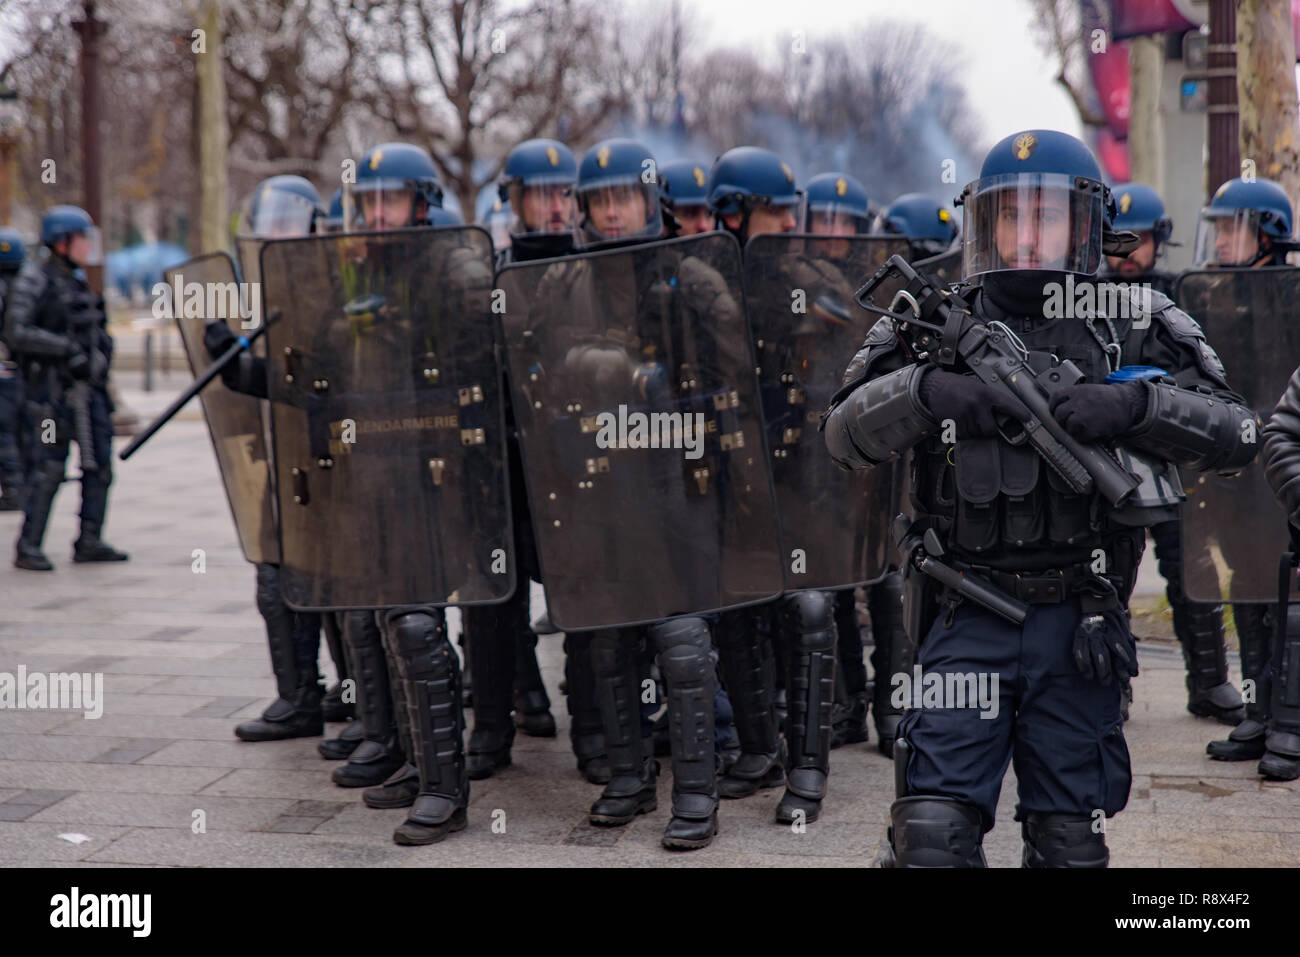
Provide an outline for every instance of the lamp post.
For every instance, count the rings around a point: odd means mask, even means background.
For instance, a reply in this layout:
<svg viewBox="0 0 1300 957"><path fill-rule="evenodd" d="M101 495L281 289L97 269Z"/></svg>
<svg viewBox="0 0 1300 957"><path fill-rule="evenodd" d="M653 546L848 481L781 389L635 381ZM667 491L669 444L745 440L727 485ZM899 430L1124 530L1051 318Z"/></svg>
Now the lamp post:
<svg viewBox="0 0 1300 957"><path fill-rule="evenodd" d="M24 126L23 110L16 90L5 80L0 80L0 225L10 225L12 216L15 154Z"/></svg>

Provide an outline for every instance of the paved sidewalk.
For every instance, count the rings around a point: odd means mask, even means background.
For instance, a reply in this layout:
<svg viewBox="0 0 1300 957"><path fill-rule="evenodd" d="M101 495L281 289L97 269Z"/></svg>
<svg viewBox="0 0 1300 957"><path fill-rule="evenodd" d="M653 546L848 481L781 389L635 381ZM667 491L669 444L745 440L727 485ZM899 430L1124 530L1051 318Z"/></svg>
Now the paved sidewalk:
<svg viewBox="0 0 1300 957"><path fill-rule="evenodd" d="M771 822L780 789L722 805L721 832L710 849L683 855L663 851L658 844L670 804L671 774L661 775L659 810L620 830L587 826L584 812L599 791L578 776L567 743L567 715L557 687L564 666L558 638L543 638L538 651L561 734L552 740L517 737L512 768L473 787L468 830L435 847L399 848L390 839L405 812L366 810L358 792L334 788L313 739L245 745L232 736L233 725L266 707L273 688L263 630L253 602L253 571L239 553L205 427L192 406L128 463L118 463L106 537L133 557L126 565L76 567L69 561L79 490L72 482L61 491L46 546L58 572L43 575L13 570L6 550L0 562L0 670L103 672L106 701L97 721L69 711L0 711L0 865L381 866L501 865L660 866L867 865L878 851L892 794L892 767L869 743L836 750L823 818L801 834ZM1221 764L1204 758L1204 743L1228 729L1185 713L1181 658L1168 642L1144 642L1132 722L1126 728L1136 776L1128 809L1108 824L1115 866L1300 865L1300 784L1263 784L1250 764ZM996 828L985 843L992 866L1019 865L1019 828L1013 821L1014 779L1008 775ZM183 384L177 375L151 395L133 390L139 373L121 375L126 397L143 415L161 409ZM0 513L0 536L12 544L21 519ZM205 552L206 572L193 571L195 549ZM199 810L207 830L192 829ZM78 844L60 835L85 835Z"/></svg>

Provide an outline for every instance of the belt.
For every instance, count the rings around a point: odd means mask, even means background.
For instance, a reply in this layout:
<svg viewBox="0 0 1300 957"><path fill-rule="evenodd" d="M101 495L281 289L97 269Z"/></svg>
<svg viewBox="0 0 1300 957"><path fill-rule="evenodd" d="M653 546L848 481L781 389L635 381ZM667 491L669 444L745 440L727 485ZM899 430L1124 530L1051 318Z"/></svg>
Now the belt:
<svg viewBox="0 0 1300 957"><path fill-rule="evenodd" d="M1060 568L1021 573L1003 571L983 566L964 566L954 563L962 571L968 571L985 578L1000 590L1022 601L1032 604L1059 604L1072 597L1083 582L1097 578L1090 565L1081 563Z"/></svg>

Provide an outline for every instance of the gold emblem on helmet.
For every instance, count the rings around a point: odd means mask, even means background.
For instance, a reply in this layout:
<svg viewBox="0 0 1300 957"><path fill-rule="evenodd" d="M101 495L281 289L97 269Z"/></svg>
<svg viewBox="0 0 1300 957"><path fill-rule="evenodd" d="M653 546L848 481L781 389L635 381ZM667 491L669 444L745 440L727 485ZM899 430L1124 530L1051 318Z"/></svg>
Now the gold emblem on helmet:
<svg viewBox="0 0 1300 957"><path fill-rule="evenodd" d="M604 168L608 166L611 154L611 149L607 146L603 146L597 153L597 163L600 168Z"/></svg>
<svg viewBox="0 0 1300 957"><path fill-rule="evenodd" d="M948 210L941 208L938 212L938 217L941 222L945 223L950 222L951 216Z"/></svg>
<svg viewBox="0 0 1300 957"><path fill-rule="evenodd" d="M704 187L706 184L706 174L699 166L695 166L692 171L695 182L700 187Z"/></svg>
<svg viewBox="0 0 1300 957"><path fill-rule="evenodd" d="M377 169L382 159L383 154L383 150L377 150L372 154L369 166L372 171L377 170Z"/></svg>
<svg viewBox="0 0 1300 957"><path fill-rule="evenodd" d="M1127 192L1122 194L1119 200L1119 209L1122 214L1127 214L1131 208L1132 204L1132 199L1130 194Z"/></svg>
<svg viewBox="0 0 1300 957"><path fill-rule="evenodd" d="M1026 160L1032 155L1037 145L1037 137L1032 133L1024 133L1017 137L1013 144L1014 155L1020 160Z"/></svg>
<svg viewBox="0 0 1300 957"><path fill-rule="evenodd" d="M847 181L842 177L836 179L835 186L835 190L837 195L842 197L846 195L847 189Z"/></svg>
<svg viewBox="0 0 1300 957"><path fill-rule="evenodd" d="M794 183L794 179L793 174L789 166L785 163L781 161L781 168L790 183Z"/></svg>
<svg viewBox="0 0 1300 957"><path fill-rule="evenodd" d="M0 241L0 252L8 252L11 250L11 246L9 242L5 241Z"/></svg>
<svg viewBox="0 0 1300 957"><path fill-rule="evenodd" d="M551 166L558 166L559 162L559 155L557 150L552 146L548 146L546 149L546 155Z"/></svg>

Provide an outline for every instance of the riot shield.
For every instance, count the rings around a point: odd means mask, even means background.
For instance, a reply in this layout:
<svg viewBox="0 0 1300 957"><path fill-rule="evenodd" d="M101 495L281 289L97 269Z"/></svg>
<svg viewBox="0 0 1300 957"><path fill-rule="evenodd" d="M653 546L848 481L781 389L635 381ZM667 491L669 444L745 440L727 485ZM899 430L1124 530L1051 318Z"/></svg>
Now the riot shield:
<svg viewBox="0 0 1300 957"><path fill-rule="evenodd" d="M465 605L504 600L515 587L505 452L505 437L496 326L490 313L491 243L485 231L470 227L454 230L405 230L389 233L323 236L267 242L259 257L268 328L268 374L283 561L281 580L286 601L295 608L333 610L414 604Z"/></svg>
<svg viewBox="0 0 1300 957"><path fill-rule="evenodd" d="M949 285L962 281L962 248L958 246L950 251L915 262L913 265L917 272L923 275L937 277L942 284Z"/></svg>
<svg viewBox="0 0 1300 957"><path fill-rule="evenodd" d="M1300 358L1300 325L1294 321L1294 304L1300 300L1300 268L1269 267L1256 269L1217 269L1184 273L1176 284L1175 302L1201 324L1210 343L1223 361L1229 385L1267 422ZM1256 461L1234 478L1206 472L1195 477L1182 510L1184 588L1191 599L1203 601L1276 602L1278 556L1288 549L1287 520Z"/></svg>
<svg viewBox="0 0 1300 957"><path fill-rule="evenodd" d="M220 380L213 380L199 394L243 554L250 563L279 563L279 546L276 538L262 400L229 390ZM173 305L177 326L192 373L197 375L210 366L212 361L203 345L204 328L209 319L226 318L237 335L240 331L239 282L233 262L226 253L212 253L192 260L163 273L167 286L181 289L181 298ZM189 294L199 290L201 298ZM201 309L187 307L201 303Z"/></svg>
<svg viewBox="0 0 1300 957"><path fill-rule="evenodd" d="M894 463L863 471L844 471L829 456L819 428L821 414L840 385L845 368L877 318L856 303L853 293L893 255L908 256L905 238L865 237L829 238L788 234L755 236L745 247L744 289L757 363L767 440L781 526L787 588L843 588L878 580L886 574L893 551L889 529L902 497L902 471ZM883 289L876 300L890 302L894 289Z"/></svg>
<svg viewBox="0 0 1300 957"><path fill-rule="evenodd" d="M508 265L497 278L515 411L549 610L558 629L577 630L656 621L675 615L715 611L770 599L783 589L777 522L764 449L757 388L744 313L739 247L729 234L715 233L553 260Z"/></svg>

